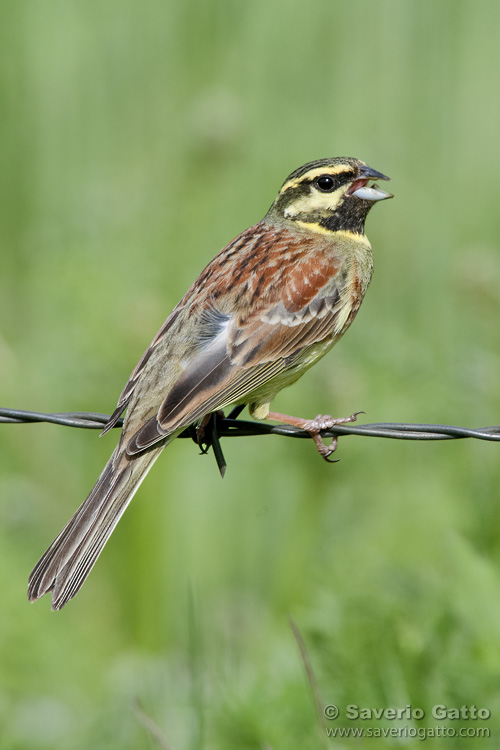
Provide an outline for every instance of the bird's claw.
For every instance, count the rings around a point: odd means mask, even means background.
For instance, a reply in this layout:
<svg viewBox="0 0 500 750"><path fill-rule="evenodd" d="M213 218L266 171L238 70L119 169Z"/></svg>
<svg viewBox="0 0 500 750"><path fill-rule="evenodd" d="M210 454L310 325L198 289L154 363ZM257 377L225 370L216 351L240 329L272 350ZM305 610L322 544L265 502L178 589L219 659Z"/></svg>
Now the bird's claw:
<svg viewBox="0 0 500 750"><path fill-rule="evenodd" d="M215 426L214 421L218 419L224 419L224 413L221 409L215 412L211 412L205 415L197 427L194 428L194 439L200 449L202 455L207 454L209 449L213 444L214 435L213 434Z"/></svg>
<svg viewBox="0 0 500 750"><path fill-rule="evenodd" d="M333 437L331 442L329 445L325 444L320 434L318 433L310 433L314 441L318 451L325 461L329 463L334 463L339 461L339 459L330 459L329 456L337 450L338 441L337 437Z"/></svg>
<svg viewBox="0 0 500 750"><path fill-rule="evenodd" d="M302 428L309 433L313 439L320 454L328 463L335 463L341 459L330 459L329 456L337 450L338 443L338 439L335 435L329 445L325 444L321 435L321 431L329 429L337 425L355 422L359 414L364 413L363 411L358 411L348 417L342 418L334 418L330 415L317 415L315 419L306 421Z"/></svg>

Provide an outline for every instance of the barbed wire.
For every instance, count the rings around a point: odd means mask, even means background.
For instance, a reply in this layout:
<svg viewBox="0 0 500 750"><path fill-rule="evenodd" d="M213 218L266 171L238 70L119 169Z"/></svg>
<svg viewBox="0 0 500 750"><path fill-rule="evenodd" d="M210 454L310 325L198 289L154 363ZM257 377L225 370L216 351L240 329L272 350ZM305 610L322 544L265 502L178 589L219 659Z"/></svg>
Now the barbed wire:
<svg viewBox="0 0 500 750"><path fill-rule="evenodd" d="M494 441L500 441L500 425L477 428L469 428L440 424L398 423L387 422L358 425L337 425L320 433L324 438L342 435L358 435L362 436L414 440L436 440L470 438ZM20 424L24 423L43 422L88 429L102 429L111 418L106 414L90 412L66 412L44 413L23 410L0 408L0 423ZM274 425L237 419L234 409L226 418L218 415L218 432L221 437L234 436L252 436L266 434L276 434L297 438L310 438L310 434L299 428L280 424ZM184 438L192 437L191 431L187 429L177 437ZM123 424L123 419L119 419L114 427L121 428Z"/></svg>
<svg viewBox="0 0 500 750"><path fill-rule="evenodd" d="M466 428L457 426L437 424L397 423L381 423L338 425L320 432L323 438L353 435L394 439L413 440L442 440L472 438L490 441L500 441L500 425L477 428ZM310 439L309 433L302 429L282 424L273 425L268 423L242 420L237 418L244 407L238 405L227 416L217 413L206 427L203 441L202 452L207 453L209 446L213 448L219 471L224 475L226 464L220 444L220 437L245 437L272 434L295 438ZM44 413L0 407L0 423L11 424L21 424L42 422L87 429L102 429L110 418L107 414L83 412ZM198 445L198 439L195 428L190 426L177 436L181 438L192 438ZM120 418L113 427L121 428L124 420Z"/></svg>

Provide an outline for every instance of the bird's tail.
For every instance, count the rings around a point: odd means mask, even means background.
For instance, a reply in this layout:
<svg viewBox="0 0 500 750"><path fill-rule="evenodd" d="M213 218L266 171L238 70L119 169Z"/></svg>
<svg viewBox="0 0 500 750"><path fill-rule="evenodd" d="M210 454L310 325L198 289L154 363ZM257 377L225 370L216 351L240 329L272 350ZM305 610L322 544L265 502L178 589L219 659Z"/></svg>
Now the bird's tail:
<svg viewBox="0 0 500 750"><path fill-rule="evenodd" d="M165 446L173 436L138 455L128 456L121 439L90 494L39 561L30 575L28 587L28 598L33 601L52 590L52 610L59 610L77 593L87 577L112 532L142 481Z"/></svg>

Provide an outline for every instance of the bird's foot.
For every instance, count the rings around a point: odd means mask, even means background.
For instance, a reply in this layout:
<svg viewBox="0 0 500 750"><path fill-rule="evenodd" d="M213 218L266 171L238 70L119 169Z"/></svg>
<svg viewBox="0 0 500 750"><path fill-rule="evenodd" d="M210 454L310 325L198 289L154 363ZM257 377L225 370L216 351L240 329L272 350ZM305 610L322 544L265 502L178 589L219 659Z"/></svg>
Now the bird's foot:
<svg viewBox="0 0 500 750"><path fill-rule="evenodd" d="M195 429L195 441L199 446L203 454L207 453L210 446L212 444L213 430L211 429L207 431L207 427L211 426L210 423L218 417L224 420L224 413L221 409L216 411L206 414Z"/></svg>
<svg viewBox="0 0 500 750"><path fill-rule="evenodd" d="M195 429L195 441L200 448L202 453L206 453L208 450L208 446L205 440L205 430L211 418L211 412L210 414L205 415L201 421Z"/></svg>
<svg viewBox="0 0 500 750"><path fill-rule="evenodd" d="M334 436L328 446L324 441L321 435L321 431L330 429L337 425L351 423L356 421L358 415L365 412L359 411L348 417L340 418L335 418L330 415L317 415L315 419L309 420L290 416L274 412L269 412L268 419L298 427L306 431L313 439L320 455L328 462L333 463L338 461L338 459L330 459L329 456L336 451L338 443L338 437Z"/></svg>

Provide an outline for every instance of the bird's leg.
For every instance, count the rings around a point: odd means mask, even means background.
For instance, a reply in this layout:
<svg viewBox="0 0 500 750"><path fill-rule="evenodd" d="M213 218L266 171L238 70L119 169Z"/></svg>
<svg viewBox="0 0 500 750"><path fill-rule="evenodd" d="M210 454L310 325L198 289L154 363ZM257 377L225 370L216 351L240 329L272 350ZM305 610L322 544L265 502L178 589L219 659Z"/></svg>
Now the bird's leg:
<svg viewBox="0 0 500 750"><path fill-rule="evenodd" d="M227 465L220 445L220 440L218 430L219 423L224 420L224 413L221 409L216 411L206 414L196 428L193 427L194 440L199 446L202 454L207 454L210 447L212 447L221 476L224 477Z"/></svg>
<svg viewBox="0 0 500 750"><path fill-rule="evenodd" d="M206 429L213 417L214 421L216 416L216 415L224 419L224 413L222 410L218 410L215 412L210 412L205 415L202 419L195 431L196 437L196 441L201 448L203 453L208 451L203 451L203 444L206 444L207 450L211 443L205 441Z"/></svg>
<svg viewBox="0 0 500 750"><path fill-rule="evenodd" d="M298 427L308 432L313 439L320 454L327 461L332 462L328 457L336 450L338 442L338 437L334 436L330 444L326 446L320 434L322 430L330 429L334 426L354 422L356 421L358 415L363 412L359 411L348 417L342 418L334 418L330 415L319 415L313 420L304 419L270 411L267 416L268 419Z"/></svg>
<svg viewBox="0 0 500 750"><path fill-rule="evenodd" d="M212 417L212 412L208 412L203 418L199 424L196 428L196 441L202 450L205 454L208 450L209 444L207 444L205 442L205 430L209 423ZM206 448L207 449L203 450L203 444L206 444Z"/></svg>

